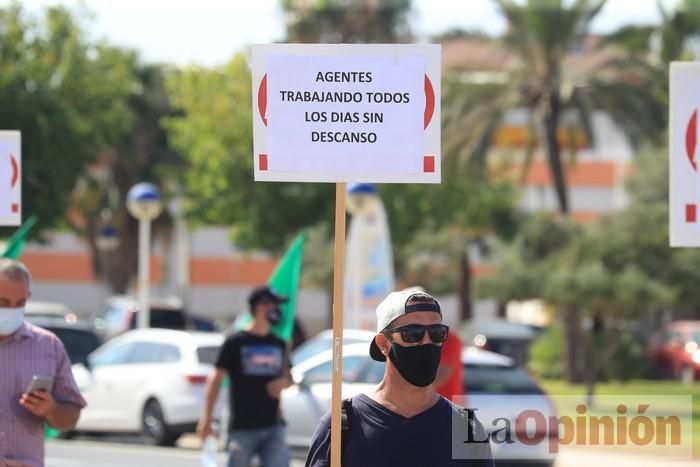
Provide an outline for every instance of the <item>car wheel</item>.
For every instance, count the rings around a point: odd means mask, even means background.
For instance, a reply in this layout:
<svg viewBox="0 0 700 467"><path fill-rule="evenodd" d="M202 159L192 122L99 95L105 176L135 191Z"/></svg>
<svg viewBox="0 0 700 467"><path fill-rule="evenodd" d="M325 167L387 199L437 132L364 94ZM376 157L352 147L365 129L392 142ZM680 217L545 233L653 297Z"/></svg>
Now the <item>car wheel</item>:
<svg viewBox="0 0 700 467"><path fill-rule="evenodd" d="M166 424L161 407L157 400L151 399L146 404L143 411L142 420L142 432L148 443L152 445L161 446L174 446L180 434L173 433Z"/></svg>

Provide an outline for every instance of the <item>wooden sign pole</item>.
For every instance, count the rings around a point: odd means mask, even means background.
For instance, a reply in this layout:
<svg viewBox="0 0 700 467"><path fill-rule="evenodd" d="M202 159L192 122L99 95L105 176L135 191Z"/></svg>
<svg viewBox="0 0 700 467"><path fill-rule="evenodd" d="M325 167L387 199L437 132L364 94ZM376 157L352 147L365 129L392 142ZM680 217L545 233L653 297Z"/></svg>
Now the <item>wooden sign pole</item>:
<svg viewBox="0 0 700 467"><path fill-rule="evenodd" d="M346 183L336 183L334 258L333 316L333 362L332 385L331 414L331 467L341 467L341 415L340 411L342 394L342 348L344 319L343 314L344 308L345 230L346 208Z"/></svg>

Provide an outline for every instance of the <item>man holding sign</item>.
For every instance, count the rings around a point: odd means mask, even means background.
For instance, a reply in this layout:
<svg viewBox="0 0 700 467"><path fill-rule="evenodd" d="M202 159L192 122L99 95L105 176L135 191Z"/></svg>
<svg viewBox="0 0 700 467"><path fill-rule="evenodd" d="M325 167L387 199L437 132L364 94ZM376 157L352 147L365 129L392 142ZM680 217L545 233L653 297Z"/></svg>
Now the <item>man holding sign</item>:
<svg viewBox="0 0 700 467"><path fill-rule="evenodd" d="M341 44L277 44L253 46L252 55L254 154L254 176L256 181L317 182L336 183L334 258L332 408L326 444L315 448L320 453L327 447L326 453L310 456L311 465L327 465L340 467L340 445L344 267L345 247L345 183L440 183L440 81L441 65L440 46L431 44ZM398 370L390 377L397 392L389 391L381 394L391 397L406 394L408 398L394 406L397 417L413 414L420 420L423 410L438 417L447 416L445 401L436 395L430 384L410 389L411 382L417 371L421 385L429 377L417 369L414 357L420 359L437 356L439 361L440 314L428 309L399 320L398 325L430 326L431 344L393 348L402 363L388 365ZM412 342L403 340L413 331L397 331L383 335L376 345L401 346L402 342L416 344L423 341L425 332ZM418 465L411 462L407 464L381 463L374 459L368 463L349 464L359 466L384 465ZM429 460L419 465L449 465ZM379 410L385 400L379 397L374 409ZM358 399L358 403L373 404L368 400ZM436 449L449 447L442 444Z"/></svg>
<svg viewBox="0 0 700 467"><path fill-rule="evenodd" d="M429 294L407 290L391 293L377 308L377 334L368 351L374 360L386 362L385 375L373 394L361 394L345 404L345 423L341 449L342 465L348 467L422 467L493 466L488 438L476 418L472 438L467 435L468 418L455 426L464 428L463 433L453 431L453 421L464 418L459 407L437 394L433 385L439 367L441 348L448 336L448 327L442 323L440 304ZM320 422L314 435L305 467L327 467L329 463L330 441L330 416L326 415ZM462 443L466 439L473 439L473 447L468 454L469 459L455 459L453 455L453 443Z"/></svg>

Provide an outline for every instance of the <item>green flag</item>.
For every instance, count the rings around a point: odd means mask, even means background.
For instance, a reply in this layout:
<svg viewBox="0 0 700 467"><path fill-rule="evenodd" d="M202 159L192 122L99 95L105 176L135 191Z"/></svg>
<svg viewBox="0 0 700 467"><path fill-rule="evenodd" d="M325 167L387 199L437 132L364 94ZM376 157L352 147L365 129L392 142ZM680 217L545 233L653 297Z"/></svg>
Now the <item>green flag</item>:
<svg viewBox="0 0 700 467"><path fill-rule="evenodd" d="M278 294L288 298L288 301L280 306L282 314L280 322L272 328L272 333L287 342L291 341L294 325L294 321L301 276L305 235L301 232L294 240L277 265L267 282L270 287ZM249 313L234 324L235 329L244 329L252 319Z"/></svg>
<svg viewBox="0 0 700 467"><path fill-rule="evenodd" d="M295 239L280 261L268 280L268 285L277 293L288 298L287 302L281 305L282 316L279 323L272 328L272 332L280 338L288 342L291 340L294 326L298 294L300 285L305 237L302 232Z"/></svg>
<svg viewBox="0 0 700 467"><path fill-rule="evenodd" d="M25 245L28 234L32 227L36 224L37 220L36 216L33 215L28 219L15 231L6 244L5 252L3 253L2 257L18 260Z"/></svg>

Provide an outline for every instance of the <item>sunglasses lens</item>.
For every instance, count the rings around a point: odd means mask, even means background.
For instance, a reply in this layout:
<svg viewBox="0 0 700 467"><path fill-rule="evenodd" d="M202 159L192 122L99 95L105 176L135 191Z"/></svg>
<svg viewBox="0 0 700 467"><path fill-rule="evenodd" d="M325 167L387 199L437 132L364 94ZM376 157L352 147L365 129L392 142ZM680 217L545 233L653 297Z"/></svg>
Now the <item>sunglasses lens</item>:
<svg viewBox="0 0 700 467"><path fill-rule="evenodd" d="M425 327L418 325L408 325L401 328L401 335L403 340L407 343L416 343L421 341L425 333Z"/></svg>
<svg viewBox="0 0 700 467"><path fill-rule="evenodd" d="M446 341L448 336L448 327L444 325L432 325L428 327L429 333L431 340L435 343L441 343Z"/></svg>

